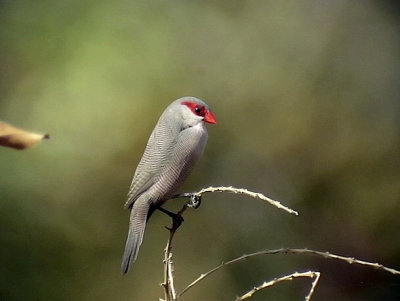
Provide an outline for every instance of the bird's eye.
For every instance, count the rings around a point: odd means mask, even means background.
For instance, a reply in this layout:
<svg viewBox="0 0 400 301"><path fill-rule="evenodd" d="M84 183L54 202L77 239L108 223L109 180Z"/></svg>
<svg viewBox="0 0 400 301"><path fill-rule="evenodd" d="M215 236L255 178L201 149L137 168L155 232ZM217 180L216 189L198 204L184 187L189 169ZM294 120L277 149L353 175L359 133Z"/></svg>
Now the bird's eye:
<svg viewBox="0 0 400 301"><path fill-rule="evenodd" d="M186 105L192 112L193 113L198 116L203 117L205 116L206 112L206 108L203 106L193 102L187 101L185 101L180 104Z"/></svg>

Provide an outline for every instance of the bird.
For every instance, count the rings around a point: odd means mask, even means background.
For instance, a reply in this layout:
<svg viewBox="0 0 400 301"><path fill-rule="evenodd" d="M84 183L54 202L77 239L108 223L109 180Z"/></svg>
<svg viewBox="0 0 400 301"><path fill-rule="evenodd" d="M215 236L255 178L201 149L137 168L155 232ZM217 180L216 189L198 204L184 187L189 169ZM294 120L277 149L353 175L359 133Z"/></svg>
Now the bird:
<svg viewBox="0 0 400 301"><path fill-rule="evenodd" d="M189 175L205 148L208 137L207 124L217 124L216 117L205 102L195 97L187 96L175 100L164 110L150 136L141 159L135 171L124 208L130 209L129 229L121 264L121 274L126 274L129 270L132 263L136 261L143 237L147 221L157 208L173 218L175 227L179 226L180 222L175 220L177 215L160 207L173 196Z"/></svg>

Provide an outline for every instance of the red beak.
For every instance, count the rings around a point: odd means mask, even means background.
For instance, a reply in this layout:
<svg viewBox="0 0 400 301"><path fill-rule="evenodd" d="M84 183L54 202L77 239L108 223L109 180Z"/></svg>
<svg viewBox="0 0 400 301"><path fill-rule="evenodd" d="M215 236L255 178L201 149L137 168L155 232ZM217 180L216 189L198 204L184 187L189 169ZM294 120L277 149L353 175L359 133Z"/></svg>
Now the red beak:
<svg viewBox="0 0 400 301"><path fill-rule="evenodd" d="M206 112L204 117L204 121L211 124L216 124L217 122L217 121L214 115L211 111L207 110L207 112Z"/></svg>

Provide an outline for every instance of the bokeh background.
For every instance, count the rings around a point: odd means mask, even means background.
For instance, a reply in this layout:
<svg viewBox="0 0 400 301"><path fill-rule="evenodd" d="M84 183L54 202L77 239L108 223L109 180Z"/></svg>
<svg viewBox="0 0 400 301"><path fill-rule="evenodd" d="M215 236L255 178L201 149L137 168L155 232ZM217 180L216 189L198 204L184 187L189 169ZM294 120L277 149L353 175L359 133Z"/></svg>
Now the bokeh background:
<svg viewBox="0 0 400 301"><path fill-rule="evenodd" d="M26 129L50 133L51 139L27 151L0 148L0 300L156 300L164 295L161 288L163 251L168 235L163 226L171 224L169 218L157 212L150 220L138 260L127 276L120 275L120 263L128 227L128 213L123 207L132 176L151 131L164 108L177 97L191 95L206 100L218 118L218 125L209 127L209 141L203 158L181 191L193 191L209 185L232 185L264 193L301 212L297 218L260 201L241 196L218 194L207 194L200 209L185 212L185 223L177 234L173 251L178 289L221 262L254 251L284 247L304 247L337 253L400 268L400 56L399 7L397 1L164 1L49 1L6 1L0 1L0 119ZM400 300L400 278L380 271L314 257L275 255L252 259L220 271L184 295L184 300L230 300L264 281L296 271L317 270L323 274L315 295L315 300ZM295 280L255 294L254 300L268 299L283 300L303 298L310 285L310 280ZM185 200L175 200L166 206L172 210L178 210Z"/></svg>

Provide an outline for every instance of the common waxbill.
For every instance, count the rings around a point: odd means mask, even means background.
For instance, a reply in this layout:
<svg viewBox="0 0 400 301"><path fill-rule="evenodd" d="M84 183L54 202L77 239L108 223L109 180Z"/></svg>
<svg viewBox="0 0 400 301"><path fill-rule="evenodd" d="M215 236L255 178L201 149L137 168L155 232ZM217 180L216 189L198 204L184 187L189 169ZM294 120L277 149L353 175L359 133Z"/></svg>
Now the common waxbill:
<svg viewBox="0 0 400 301"><path fill-rule="evenodd" d="M193 97L183 97L172 102L163 112L151 134L143 155L136 169L128 194L128 198L125 207L131 210L129 224L129 230L121 265L121 273L127 273L132 263L136 260L140 246L142 242L146 223L149 218L156 209L169 213L160 207L163 203L173 196L179 187L185 180L191 171L195 163L203 152L207 141L208 135L205 123L216 124L216 119L208 105L201 100Z"/></svg>

